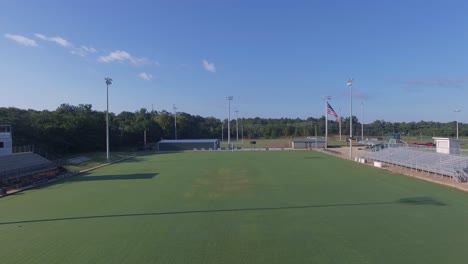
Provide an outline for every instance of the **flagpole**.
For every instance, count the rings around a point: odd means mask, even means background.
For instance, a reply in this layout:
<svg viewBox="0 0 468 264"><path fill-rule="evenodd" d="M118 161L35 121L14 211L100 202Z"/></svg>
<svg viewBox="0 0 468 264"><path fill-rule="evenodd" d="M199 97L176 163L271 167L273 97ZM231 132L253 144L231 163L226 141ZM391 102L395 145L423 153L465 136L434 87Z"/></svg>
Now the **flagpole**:
<svg viewBox="0 0 468 264"><path fill-rule="evenodd" d="M332 98L329 96L325 96L325 149L327 148L328 144L328 100Z"/></svg>
<svg viewBox="0 0 468 264"><path fill-rule="evenodd" d="M342 123L341 116L342 116L341 113L341 106L339 109L340 113L339 126L340 141L341 143L342 139L342 134L341 127L342 125L341 121Z"/></svg>

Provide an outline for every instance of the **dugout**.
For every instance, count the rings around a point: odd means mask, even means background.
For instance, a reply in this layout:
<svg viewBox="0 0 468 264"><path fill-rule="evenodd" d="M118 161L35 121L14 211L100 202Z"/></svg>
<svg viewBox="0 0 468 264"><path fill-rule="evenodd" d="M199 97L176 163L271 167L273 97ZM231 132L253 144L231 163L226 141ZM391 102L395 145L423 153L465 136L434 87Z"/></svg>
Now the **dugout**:
<svg viewBox="0 0 468 264"><path fill-rule="evenodd" d="M211 149L215 150L220 147L220 141L217 139L186 139L182 140L161 140L158 144L158 151L177 151L192 150L196 149L198 150L203 149L207 150Z"/></svg>
<svg viewBox="0 0 468 264"><path fill-rule="evenodd" d="M295 139L291 141L291 145L292 149L306 149L321 148L325 148L325 140L323 139Z"/></svg>

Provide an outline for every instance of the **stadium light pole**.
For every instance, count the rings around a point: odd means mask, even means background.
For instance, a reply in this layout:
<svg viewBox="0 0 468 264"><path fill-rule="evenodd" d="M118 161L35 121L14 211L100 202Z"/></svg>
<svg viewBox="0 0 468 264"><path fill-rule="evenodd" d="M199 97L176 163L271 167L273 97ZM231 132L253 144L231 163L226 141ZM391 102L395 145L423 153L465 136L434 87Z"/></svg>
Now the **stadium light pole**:
<svg viewBox="0 0 468 264"><path fill-rule="evenodd" d="M233 101L233 96L228 96L227 95L226 100L228 100L228 125L227 123L228 127L228 146L230 149L230 106L232 99Z"/></svg>
<svg viewBox="0 0 468 264"><path fill-rule="evenodd" d="M239 137L238 128L238 112L240 111L236 110L235 113L236 111L236 143L238 143L238 135Z"/></svg>
<svg viewBox="0 0 468 264"><path fill-rule="evenodd" d="M363 107L364 103L365 102L361 101L361 139L362 143L364 141L363 132L364 125L363 122Z"/></svg>
<svg viewBox="0 0 468 264"><path fill-rule="evenodd" d="M349 143L350 141L349 151L350 159L352 159L352 141L353 136L352 129L352 90L353 80L352 78L347 81L347 86L349 87L350 93L350 121L349 119L350 125L350 138Z"/></svg>
<svg viewBox="0 0 468 264"><path fill-rule="evenodd" d="M174 119L175 133L175 140L177 140L177 122L176 124L177 117L176 119L177 115L177 106L176 108L175 104L173 104L174 115Z"/></svg>
<svg viewBox="0 0 468 264"><path fill-rule="evenodd" d="M324 97L325 101L325 148L327 148L328 144L328 100L332 99L331 98L331 96L326 96Z"/></svg>
<svg viewBox="0 0 468 264"><path fill-rule="evenodd" d="M106 113L106 157L108 162L109 160L109 115L108 117L109 109L109 101L108 97L109 97L108 89L109 85L111 85L113 80L111 78L107 77L105 78L107 90L106 93L107 108Z"/></svg>
<svg viewBox="0 0 468 264"><path fill-rule="evenodd" d="M459 139L459 125L458 118L458 114L456 114L456 139ZM456 113L460 113L462 111L458 109L453 111Z"/></svg>

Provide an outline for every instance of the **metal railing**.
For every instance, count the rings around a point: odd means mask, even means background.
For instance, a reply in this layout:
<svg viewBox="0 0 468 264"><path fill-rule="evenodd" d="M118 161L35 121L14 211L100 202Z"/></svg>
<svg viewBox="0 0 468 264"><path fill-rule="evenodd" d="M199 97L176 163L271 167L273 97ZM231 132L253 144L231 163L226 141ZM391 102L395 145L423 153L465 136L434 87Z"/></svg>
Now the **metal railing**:
<svg viewBox="0 0 468 264"><path fill-rule="evenodd" d="M439 175L449 176L456 181L467 181L468 163L468 157L459 155L437 153L434 148L420 147L410 147L407 145L389 145L382 149L376 149L364 153L363 156L366 159L382 162L392 165L419 171L430 174L431 173Z"/></svg>

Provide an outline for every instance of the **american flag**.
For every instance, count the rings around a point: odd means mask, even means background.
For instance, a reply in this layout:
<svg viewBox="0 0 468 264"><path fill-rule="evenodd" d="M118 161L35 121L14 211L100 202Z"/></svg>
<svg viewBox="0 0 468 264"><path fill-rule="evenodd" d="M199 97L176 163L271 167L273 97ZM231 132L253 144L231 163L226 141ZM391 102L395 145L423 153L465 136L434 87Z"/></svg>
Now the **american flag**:
<svg viewBox="0 0 468 264"><path fill-rule="evenodd" d="M335 117L337 122L341 122L341 118L340 117L334 110L327 101L327 114L331 115Z"/></svg>

